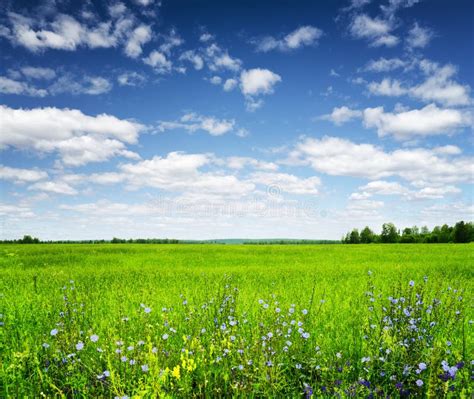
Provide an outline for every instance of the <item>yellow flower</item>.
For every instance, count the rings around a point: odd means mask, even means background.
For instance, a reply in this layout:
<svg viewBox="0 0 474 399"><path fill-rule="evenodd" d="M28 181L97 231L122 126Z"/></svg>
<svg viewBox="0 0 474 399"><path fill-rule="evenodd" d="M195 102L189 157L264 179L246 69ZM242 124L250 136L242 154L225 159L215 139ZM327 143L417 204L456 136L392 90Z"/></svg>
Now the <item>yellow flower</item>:
<svg viewBox="0 0 474 399"><path fill-rule="evenodd" d="M176 378L176 379L180 379L180 366L178 365L174 367L172 372L172 376Z"/></svg>

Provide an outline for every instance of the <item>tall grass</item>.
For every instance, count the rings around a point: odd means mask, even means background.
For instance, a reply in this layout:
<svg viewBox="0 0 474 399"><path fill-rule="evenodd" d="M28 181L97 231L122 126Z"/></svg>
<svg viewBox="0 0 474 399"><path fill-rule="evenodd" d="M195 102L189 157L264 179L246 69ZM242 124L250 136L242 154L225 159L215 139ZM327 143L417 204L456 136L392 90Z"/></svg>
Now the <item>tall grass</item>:
<svg viewBox="0 0 474 399"><path fill-rule="evenodd" d="M473 349L472 332L472 245L356 246L265 246L37 245L25 246L5 245L0 247L0 347L2 395L6 397L232 397L343 397L400 396L469 397L472 392Z"/></svg>

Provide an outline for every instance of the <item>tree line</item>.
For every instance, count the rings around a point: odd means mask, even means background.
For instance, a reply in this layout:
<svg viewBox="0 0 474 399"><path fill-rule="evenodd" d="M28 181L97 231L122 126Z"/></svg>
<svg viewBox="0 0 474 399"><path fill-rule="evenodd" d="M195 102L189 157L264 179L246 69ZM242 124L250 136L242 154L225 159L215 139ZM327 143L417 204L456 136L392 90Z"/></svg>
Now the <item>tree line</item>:
<svg viewBox="0 0 474 399"><path fill-rule="evenodd" d="M349 244L389 243L466 243L474 241L474 224L471 222L467 223L461 221L452 226L444 225L435 227L430 231L428 227L424 226L420 228L416 226L404 228L401 232L393 223L384 223L380 234L377 234L368 227L366 227L359 232L359 229L354 229L346 234L342 239L342 243Z"/></svg>

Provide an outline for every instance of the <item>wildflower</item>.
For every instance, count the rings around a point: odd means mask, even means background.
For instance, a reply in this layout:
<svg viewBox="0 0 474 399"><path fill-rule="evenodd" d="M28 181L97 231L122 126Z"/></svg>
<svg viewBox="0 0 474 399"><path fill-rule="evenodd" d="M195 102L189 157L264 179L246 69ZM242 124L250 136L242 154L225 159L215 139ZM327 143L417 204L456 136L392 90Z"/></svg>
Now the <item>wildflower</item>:
<svg viewBox="0 0 474 399"><path fill-rule="evenodd" d="M416 382L416 385L419 387L423 386L423 381L420 379L419 378Z"/></svg>
<svg viewBox="0 0 474 399"><path fill-rule="evenodd" d="M140 342L139 340L137 344L140 346L144 345L146 343L142 340L140 340Z"/></svg>
<svg viewBox="0 0 474 399"><path fill-rule="evenodd" d="M42 347L46 349L50 347L51 346L47 343L43 343L42 346Z"/></svg>
<svg viewBox="0 0 474 399"><path fill-rule="evenodd" d="M266 362L267 367L272 367L273 365L272 361L270 360Z"/></svg>
<svg viewBox="0 0 474 399"><path fill-rule="evenodd" d="M302 367L302 365L298 363L298 364L295 365L296 369L301 369Z"/></svg>
<svg viewBox="0 0 474 399"><path fill-rule="evenodd" d="M337 358L341 358L342 356L342 355L339 351L337 354L336 352L336 356Z"/></svg>
<svg viewBox="0 0 474 399"><path fill-rule="evenodd" d="M126 362L128 360L126 356L122 356L121 359L122 362Z"/></svg>
<svg viewBox="0 0 474 399"><path fill-rule="evenodd" d="M145 313L149 314L151 312L151 308L147 307L145 307L144 310Z"/></svg>
<svg viewBox="0 0 474 399"><path fill-rule="evenodd" d="M243 370L244 368L244 366L243 365L239 365L238 368L239 370Z"/></svg>
<svg viewBox="0 0 474 399"><path fill-rule="evenodd" d="M131 359L129 363L131 364L129 365L135 365L136 363L136 361L132 359Z"/></svg>
<svg viewBox="0 0 474 399"><path fill-rule="evenodd" d="M303 315L307 315L308 311L307 309L303 309L302 311Z"/></svg>
<svg viewBox="0 0 474 399"><path fill-rule="evenodd" d="M268 309L269 306L266 302L263 306L264 309Z"/></svg>
<svg viewBox="0 0 474 399"><path fill-rule="evenodd" d="M95 334L94 334L90 336L90 340L95 343L96 342L99 340L99 336Z"/></svg>
<svg viewBox="0 0 474 399"><path fill-rule="evenodd" d="M427 368L426 364L422 362L420 364L419 362L418 368L419 366L419 370L423 371L424 370Z"/></svg>
<svg viewBox="0 0 474 399"><path fill-rule="evenodd" d="M289 311L290 314L293 314L294 312L294 308L290 308Z"/></svg>
<svg viewBox="0 0 474 399"><path fill-rule="evenodd" d="M177 379L180 379L180 365L178 365L174 367L172 372L172 376Z"/></svg>
<svg viewBox="0 0 474 399"><path fill-rule="evenodd" d="M281 309L277 307L275 310L276 313L280 313L281 311Z"/></svg>
<svg viewBox="0 0 474 399"><path fill-rule="evenodd" d="M416 284L415 283L412 279L409 283L409 286L412 287Z"/></svg>
<svg viewBox="0 0 474 399"><path fill-rule="evenodd" d="M370 361L372 359L369 357L363 357L361 360L362 363L365 363Z"/></svg>
<svg viewBox="0 0 474 399"><path fill-rule="evenodd" d="M107 370L106 369L103 373L103 376L108 377L110 377L110 372Z"/></svg>
<svg viewBox="0 0 474 399"><path fill-rule="evenodd" d="M162 336L163 341L164 340L167 340L169 336L168 334L164 333Z"/></svg>
<svg viewBox="0 0 474 399"><path fill-rule="evenodd" d="M306 332L305 331L302 335L302 338L307 339L310 337L310 333Z"/></svg>
<svg viewBox="0 0 474 399"><path fill-rule="evenodd" d="M206 329L204 328L201 329L201 334L205 334L206 333Z"/></svg>
<svg viewBox="0 0 474 399"><path fill-rule="evenodd" d="M56 329L52 329L50 333L51 336L56 336L58 334L58 330Z"/></svg>
<svg viewBox="0 0 474 399"><path fill-rule="evenodd" d="M84 346L83 342L79 341L76 345L76 350L80 351L81 350L85 347Z"/></svg>
<svg viewBox="0 0 474 399"><path fill-rule="evenodd" d="M145 364L141 366L142 373L143 372L145 373L149 371L149 368L147 364Z"/></svg>
<svg viewBox="0 0 474 399"><path fill-rule="evenodd" d="M235 341L236 337L232 335L231 337L230 335L230 339L233 343Z"/></svg>
<svg viewBox="0 0 474 399"><path fill-rule="evenodd" d="M126 349L129 351L130 351L134 350L134 346L130 346Z"/></svg>

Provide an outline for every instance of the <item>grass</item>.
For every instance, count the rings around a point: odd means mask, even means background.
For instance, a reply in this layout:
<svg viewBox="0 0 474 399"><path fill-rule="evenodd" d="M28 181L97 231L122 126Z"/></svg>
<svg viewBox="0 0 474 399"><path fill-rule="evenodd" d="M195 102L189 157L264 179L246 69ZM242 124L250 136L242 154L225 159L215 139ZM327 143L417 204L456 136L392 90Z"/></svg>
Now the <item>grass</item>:
<svg viewBox="0 0 474 399"><path fill-rule="evenodd" d="M256 397L391 396L470 397L473 359L472 320L473 245L290 245L284 246L268 245L63 245L0 245L0 326L1 397L134 397Z"/></svg>

